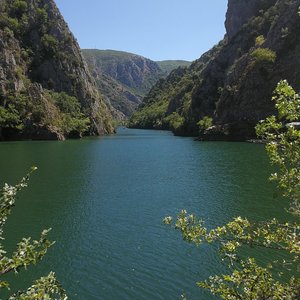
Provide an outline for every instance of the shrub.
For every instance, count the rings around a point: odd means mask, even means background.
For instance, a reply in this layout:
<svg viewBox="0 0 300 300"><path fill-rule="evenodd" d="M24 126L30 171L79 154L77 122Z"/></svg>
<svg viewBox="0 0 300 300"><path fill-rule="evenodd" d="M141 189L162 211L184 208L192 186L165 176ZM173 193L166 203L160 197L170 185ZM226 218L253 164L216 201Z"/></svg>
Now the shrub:
<svg viewBox="0 0 300 300"><path fill-rule="evenodd" d="M251 54L251 56L255 59L255 63L260 66L267 68L268 68L274 64L276 60L276 56L277 57L275 52L268 48L256 48Z"/></svg>
<svg viewBox="0 0 300 300"><path fill-rule="evenodd" d="M58 54L58 50L59 42L54 36L48 34L44 34L42 38L41 39L41 43L43 50L43 51L46 55L50 57L54 56Z"/></svg>
<svg viewBox="0 0 300 300"><path fill-rule="evenodd" d="M43 8L37 8L36 11L37 20L39 24L44 24L46 23L48 19L48 15L47 11Z"/></svg>
<svg viewBox="0 0 300 300"><path fill-rule="evenodd" d="M82 134L88 130L90 122L88 118L81 112L81 107L79 102L77 98L69 95L63 92L57 93L52 92L50 94L54 100L55 105L57 106L62 114L62 119L58 122L64 133L68 134L72 131L76 131Z"/></svg>
<svg viewBox="0 0 300 300"><path fill-rule="evenodd" d="M261 46L265 41L265 39L263 35L259 35L261 36L256 37L255 42L255 46Z"/></svg>
<svg viewBox="0 0 300 300"><path fill-rule="evenodd" d="M11 10L12 14L18 18L20 18L26 11L28 6L26 2L26 1L21 0L17 0L12 3L10 9L11 7Z"/></svg>
<svg viewBox="0 0 300 300"><path fill-rule="evenodd" d="M206 130L213 125L213 119L211 117L207 116L203 117L197 124L199 127L199 131L200 133L204 133L205 131Z"/></svg>
<svg viewBox="0 0 300 300"><path fill-rule="evenodd" d="M22 125L18 111L17 111L13 105L9 105L8 108L3 108L5 107L0 106L0 127L7 127L16 128L20 128Z"/></svg>
<svg viewBox="0 0 300 300"><path fill-rule="evenodd" d="M168 124L168 127L173 130L175 130L179 128L183 125L185 120L184 117L180 116L179 113L175 112L173 112L173 113L166 117L163 121Z"/></svg>

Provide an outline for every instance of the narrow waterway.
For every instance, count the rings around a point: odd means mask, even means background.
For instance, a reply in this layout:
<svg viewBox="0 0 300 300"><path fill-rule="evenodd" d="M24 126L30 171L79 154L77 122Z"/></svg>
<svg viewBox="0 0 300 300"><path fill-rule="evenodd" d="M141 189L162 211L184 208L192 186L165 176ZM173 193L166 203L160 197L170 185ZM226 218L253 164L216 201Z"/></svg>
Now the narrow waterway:
<svg viewBox="0 0 300 300"><path fill-rule="evenodd" d="M274 187L266 180L271 171L263 146L244 143L212 142L196 142L189 138L174 137L170 132L137 130L120 128L115 136L60 142L13 142L0 144L0 181L15 184L33 164L39 169L31 178L29 187L20 193L17 204L5 229L6 245L10 250L24 236L38 237L40 231L45 228L53 228L50 236L56 243L41 263L18 276L13 276L13 288L29 286L33 280L54 270L68 293L70 299L90 300L97 299L179 299L183 293L190 299L218 299L196 287L196 282L214 274L224 271L224 267L218 258L215 247L195 246L184 242L176 231L162 224L163 216L175 215L183 208L202 217L209 227L219 225L238 215L259 219L283 215L283 203L275 194ZM264 253L256 253L264 260Z"/></svg>

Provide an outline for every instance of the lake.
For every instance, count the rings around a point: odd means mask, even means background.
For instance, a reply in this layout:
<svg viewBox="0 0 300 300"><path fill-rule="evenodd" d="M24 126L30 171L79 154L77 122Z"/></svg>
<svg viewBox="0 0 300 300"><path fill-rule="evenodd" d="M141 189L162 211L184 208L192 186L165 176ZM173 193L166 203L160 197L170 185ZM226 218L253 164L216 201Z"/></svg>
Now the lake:
<svg viewBox="0 0 300 300"><path fill-rule="evenodd" d="M183 241L178 231L162 224L162 219L168 215L174 216L182 209L195 213L204 219L209 227L220 225L239 215L258 220L271 217L284 215L282 199L276 197L275 188L266 180L271 171L263 146L246 143L214 142L196 142L192 138L174 137L171 132L138 130L119 128L116 135L61 142L43 141L29 142L4 142L0 144L0 182L14 184L34 165L39 168L31 177L29 187L20 193L16 206L5 228L6 244L9 251L24 236L38 237L42 229L52 227L50 238L56 242L40 264L22 272L22 276L13 276L13 287L28 287L34 279L54 271L68 293L70 299L180 299L183 293L190 299L219 299L196 287L196 282L225 270L225 266L219 260L215 246L196 246ZM261 260L267 259L267 253L257 252Z"/></svg>

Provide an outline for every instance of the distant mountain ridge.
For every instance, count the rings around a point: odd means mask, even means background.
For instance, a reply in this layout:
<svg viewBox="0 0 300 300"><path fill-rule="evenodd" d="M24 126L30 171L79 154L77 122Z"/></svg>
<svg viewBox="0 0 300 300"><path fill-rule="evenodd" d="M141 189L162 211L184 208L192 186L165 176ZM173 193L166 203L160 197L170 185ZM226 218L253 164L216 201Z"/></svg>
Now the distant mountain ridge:
<svg viewBox="0 0 300 300"><path fill-rule="evenodd" d="M111 103L113 107L122 113L124 118L129 117L141 102L144 97L158 80L168 75L170 71L179 66L188 66L190 62L180 60L176 61L168 61L156 62L139 55L122 51L110 50L87 49L83 49L82 52L89 67L91 74L95 79L99 88L106 99L106 101Z"/></svg>
<svg viewBox="0 0 300 300"><path fill-rule="evenodd" d="M165 60L161 61L156 61L156 62L159 66L162 71L167 75L172 71L177 68L180 67L188 67L192 64L191 63L190 61L180 60Z"/></svg>

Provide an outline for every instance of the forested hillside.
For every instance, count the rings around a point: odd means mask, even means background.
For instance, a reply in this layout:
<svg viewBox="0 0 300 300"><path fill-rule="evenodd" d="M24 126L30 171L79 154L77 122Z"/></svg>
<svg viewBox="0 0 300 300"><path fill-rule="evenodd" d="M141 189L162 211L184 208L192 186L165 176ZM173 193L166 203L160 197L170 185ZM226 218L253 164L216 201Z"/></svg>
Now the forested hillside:
<svg viewBox="0 0 300 300"><path fill-rule="evenodd" d="M172 129L176 134L198 136L200 128L201 138L221 140L243 140L255 137L254 127L257 122L274 112L274 104L271 100L273 91L279 79L287 79L298 91L300 87L300 61L299 57L300 43L300 19L298 12L300 0L269 0L261 1L229 0L226 18L226 34L223 40L186 69L178 69L174 71L165 79L160 80L151 90L138 110L130 120L130 127L147 128ZM207 125L208 129L203 127L203 123ZM209 122L199 122L204 119Z"/></svg>
<svg viewBox="0 0 300 300"><path fill-rule="evenodd" d="M82 57L80 49L76 41L60 13L53 0L1 0L0 11L0 139L63 139L67 137L79 137L84 134L103 134L113 132L110 109L99 93Z"/></svg>

